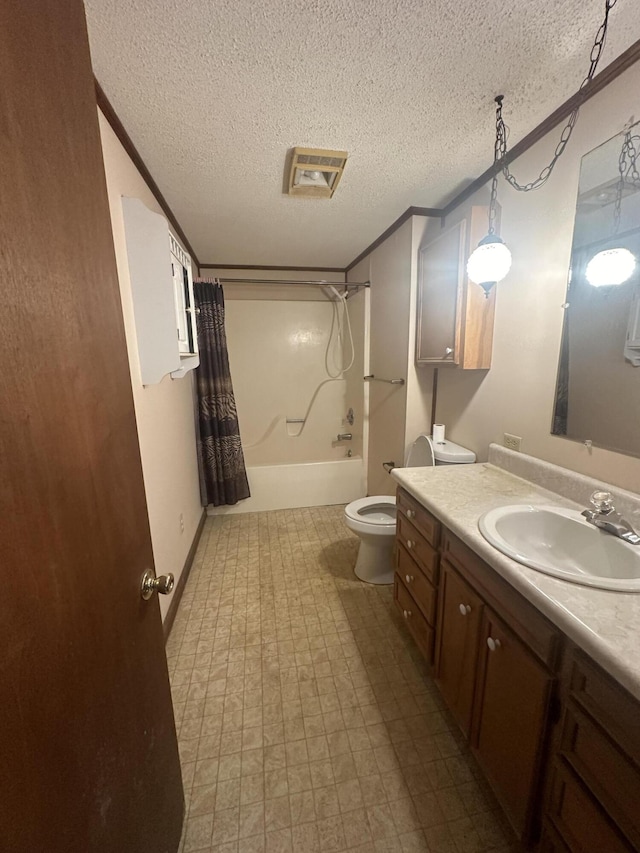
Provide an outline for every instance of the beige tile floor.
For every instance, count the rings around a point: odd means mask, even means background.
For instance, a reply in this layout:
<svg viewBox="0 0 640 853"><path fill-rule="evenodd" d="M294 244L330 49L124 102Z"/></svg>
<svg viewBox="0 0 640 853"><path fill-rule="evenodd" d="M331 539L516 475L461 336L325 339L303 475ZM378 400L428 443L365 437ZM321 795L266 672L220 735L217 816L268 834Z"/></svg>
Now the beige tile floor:
<svg viewBox="0 0 640 853"><path fill-rule="evenodd" d="M352 573L358 541L342 524L342 507L323 507L208 518L167 648L179 739L187 812L181 850L217 853L396 853L472 853L515 850L509 828L423 667L419 654L394 611L391 587L375 587L359 582Z"/></svg>

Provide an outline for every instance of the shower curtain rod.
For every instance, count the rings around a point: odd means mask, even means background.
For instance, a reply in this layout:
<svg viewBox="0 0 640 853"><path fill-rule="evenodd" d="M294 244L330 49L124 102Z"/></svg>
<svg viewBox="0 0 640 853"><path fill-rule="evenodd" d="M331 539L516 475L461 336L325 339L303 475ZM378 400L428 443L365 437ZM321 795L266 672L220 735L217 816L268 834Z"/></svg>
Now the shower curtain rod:
<svg viewBox="0 0 640 853"><path fill-rule="evenodd" d="M284 280L243 278L235 279L212 276L211 278L194 278L194 282L204 282L212 280L227 284L249 284L294 285L317 286L324 287L328 286L352 288L363 287L369 287L371 282L345 282L321 280Z"/></svg>

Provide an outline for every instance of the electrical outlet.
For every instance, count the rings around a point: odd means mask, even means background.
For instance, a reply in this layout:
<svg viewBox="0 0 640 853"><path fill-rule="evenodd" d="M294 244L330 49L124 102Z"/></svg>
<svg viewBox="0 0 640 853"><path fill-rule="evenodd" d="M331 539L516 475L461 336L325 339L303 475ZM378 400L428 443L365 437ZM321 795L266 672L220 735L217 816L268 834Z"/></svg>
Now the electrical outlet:
<svg viewBox="0 0 640 853"><path fill-rule="evenodd" d="M184 518L182 512L179 517L180 532L183 534L185 529L184 522Z"/></svg>
<svg viewBox="0 0 640 853"><path fill-rule="evenodd" d="M507 433L503 433L503 443L505 447L514 451L520 451L521 447L522 437Z"/></svg>

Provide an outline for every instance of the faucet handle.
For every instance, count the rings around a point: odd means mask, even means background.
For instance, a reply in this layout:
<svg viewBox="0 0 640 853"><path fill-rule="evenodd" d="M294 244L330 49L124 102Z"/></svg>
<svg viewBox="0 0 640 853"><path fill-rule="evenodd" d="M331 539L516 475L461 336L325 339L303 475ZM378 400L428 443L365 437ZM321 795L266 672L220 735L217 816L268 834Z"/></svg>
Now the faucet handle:
<svg viewBox="0 0 640 853"><path fill-rule="evenodd" d="M590 502L597 512L603 515L607 515L614 511L613 499L611 493L605 491L597 490L592 493L590 498Z"/></svg>

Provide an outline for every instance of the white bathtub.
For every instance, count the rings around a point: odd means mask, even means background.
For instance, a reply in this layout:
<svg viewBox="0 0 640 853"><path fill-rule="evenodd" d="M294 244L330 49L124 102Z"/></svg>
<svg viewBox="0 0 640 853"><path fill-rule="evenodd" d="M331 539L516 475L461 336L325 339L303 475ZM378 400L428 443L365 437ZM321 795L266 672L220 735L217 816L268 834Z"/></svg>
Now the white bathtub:
<svg viewBox="0 0 640 853"><path fill-rule="evenodd" d="M251 497L233 506L207 507L208 515L228 514L347 503L365 495L365 480L363 460L360 456L342 460L293 464L256 466L247 468Z"/></svg>

